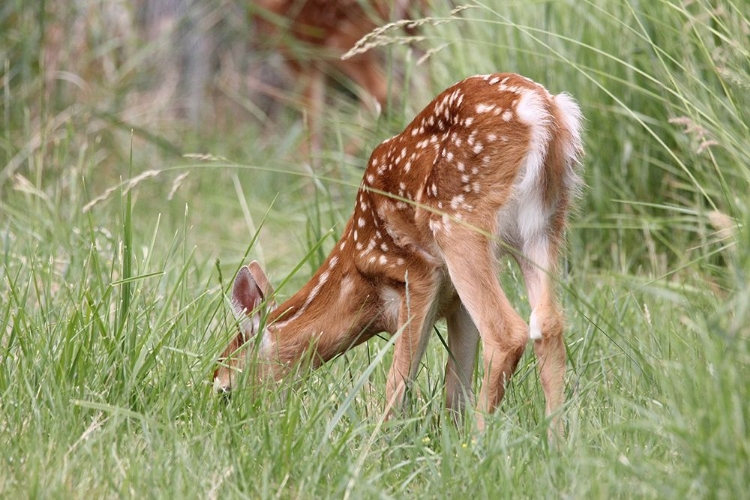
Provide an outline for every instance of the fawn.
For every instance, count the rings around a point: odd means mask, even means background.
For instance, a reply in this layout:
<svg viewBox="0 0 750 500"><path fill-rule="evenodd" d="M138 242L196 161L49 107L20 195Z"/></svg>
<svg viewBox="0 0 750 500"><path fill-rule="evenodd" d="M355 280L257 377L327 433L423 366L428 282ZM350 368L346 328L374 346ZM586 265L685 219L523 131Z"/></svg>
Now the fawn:
<svg viewBox="0 0 750 500"><path fill-rule="evenodd" d="M247 364L247 345L254 346L259 378L279 378L303 357L316 367L383 331L398 335L387 380L386 412L398 406L416 371L437 318L447 319L449 356L445 376L447 407L458 411L474 401L471 380L479 339L483 347L484 375L478 403L479 428L483 428L483 414L495 410L530 338L533 342L546 401L546 414L553 417L550 433L562 433L562 425L555 412L562 404L566 354L562 335L563 320L554 289L568 211L580 185L581 129L582 115L576 102L566 93L553 95L537 83L513 73L472 76L441 92L400 134L384 141L372 153L356 198L354 212L334 249L310 281L296 294L269 312L261 332L260 304L274 293L258 263L239 269L231 296L235 311L242 319L239 333L225 350L214 374L214 390L226 393L235 388L237 373ZM513 308L498 282L498 254L510 253L520 265L532 311L528 326Z"/></svg>

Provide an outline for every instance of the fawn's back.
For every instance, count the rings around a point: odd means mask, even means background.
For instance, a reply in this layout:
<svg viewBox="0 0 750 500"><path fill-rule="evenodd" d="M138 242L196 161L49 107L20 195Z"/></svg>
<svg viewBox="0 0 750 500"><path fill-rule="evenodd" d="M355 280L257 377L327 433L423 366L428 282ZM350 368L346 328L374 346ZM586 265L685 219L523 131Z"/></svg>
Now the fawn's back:
<svg viewBox="0 0 750 500"><path fill-rule="evenodd" d="M533 338L549 414L561 405L565 364L562 321L553 288L569 205L580 184L578 166L581 114L575 102L565 94L554 96L538 84L513 73L473 76L441 92L400 134L383 142L372 153L357 195L354 212L336 246L312 279L296 294L269 313L260 347L259 358L276 361L270 372L278 375L309 351L315 366L382 331L398 334L387 388L388 410L399 403L409 382L413 379L436 319L447 318L450 355L446 370L447 406L458 409L473 400L471 381L477 343L483 341L484 373L479 409L491 412L497 405L529 339ZM518 261L526 283L532 313L528 327L513 309L497 281L497 253L508 252ZM236 294L237 310L252 311L264 296L257 269L238 278L241 289L257 289L259 294L248 299ZM241 362L229 361L218 378L217 389L231 386L231 370ZM246 329L223 356L230 360L232 352L256 332Z"/></svg>

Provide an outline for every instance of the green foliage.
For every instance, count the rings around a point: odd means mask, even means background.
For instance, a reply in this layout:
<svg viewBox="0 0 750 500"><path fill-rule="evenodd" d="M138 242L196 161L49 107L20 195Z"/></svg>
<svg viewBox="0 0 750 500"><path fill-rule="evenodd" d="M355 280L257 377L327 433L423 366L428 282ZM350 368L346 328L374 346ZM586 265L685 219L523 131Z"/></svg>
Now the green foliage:
<svg viewBox="0 0 750 500"><path fill-rule="evenodd" d="M165 51L165 40L146 41L118 15L135 15L119 2L5 2L0 9L0 405L0 497L392 498L743 498L750 480L750 215L747 199L750 177L750 13L747 2L712 0L639 2L623 0L516 2L487 0L453 14L439 1L420 28L419 54L399 43L402 32L389 29L381 40L396 71L390 112L376 119L344 93L332 93L325 112L326 148L321 154L304 156L296 149L306 132L295 109L267 116L217 76L214 113L197 126L158 99L160 87L152 57ZM466 75L498 70L522 72L555 92L568 91L579 101L586 117L586 188L569 234L569 259L559 285L567 315L568 376L564 442L548 447L543 398L532 353L524 357L502 405L482 435L474 432L469 418L455 426L442 405L442 371L448 355L437 339L430 344L410 403L400 418L384 422L382 411L391 343L378 339L293 382L238 392L227 405L212 395L210 378L217 355L236 330L224 297L236 268L253 257L265 262L281 296L290 295L322 261L348 217L368 150L399 131L437 92ZM511 265L501 279L512 300L528 315L518 272ZM205 19L231 19L230 3L220 3Z"/></svg>

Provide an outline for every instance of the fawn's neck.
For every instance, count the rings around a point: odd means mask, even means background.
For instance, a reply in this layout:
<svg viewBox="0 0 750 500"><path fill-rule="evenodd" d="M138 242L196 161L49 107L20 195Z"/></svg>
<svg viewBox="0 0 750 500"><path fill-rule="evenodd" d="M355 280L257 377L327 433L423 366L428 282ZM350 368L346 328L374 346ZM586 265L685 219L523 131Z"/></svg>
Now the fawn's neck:
<svg viewBox="0 0 750 500"><path fill-rule="evenodd" d="M381 299L375 286L359 273L339 242L335 249L305 286L270 313L267 319L267 337L264 341L265 356L279 360L283 364L290 364L302 359L306 352L313 352L312 363L317 366L384 330Z"/></svg>

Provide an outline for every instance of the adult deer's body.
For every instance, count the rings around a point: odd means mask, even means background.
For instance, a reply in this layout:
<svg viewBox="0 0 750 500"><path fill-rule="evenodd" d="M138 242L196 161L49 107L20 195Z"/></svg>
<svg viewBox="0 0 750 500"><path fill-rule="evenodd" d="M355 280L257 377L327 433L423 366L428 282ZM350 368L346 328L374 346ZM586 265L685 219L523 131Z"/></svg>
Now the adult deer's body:
<svg viewBox="0 0 750 500"><path fill-rule="evenodd" d="M265 362L261 375L278 377L310 351L312 364L319 365L380 332L399 333L387 382L388 409L401 401L407 383L414 378L435 320L446 317L450 355L446 370L447 406L458 410L472 400L471 378L478 340L483 343L484 377L479 402L480 411L492 411L503 397L505 385L515 369L529 339L533 339L549 414L562 403L565 360L561 315L554 294L554 283L569 205L579 185L580 109L567 94L551 95L542 86L515 74L473 76L445 90L412 121L405 131L378 146L370 158L357 198L354 212L336 246L309 283L296 294L269 313L256 356ZM247 311L252 318L222 355L223 363L215 373L215 389L228 392L246 359L240 348L255 334L259 324L258 305L272 291L260 268L255 263L239 272L232 295L237 311ZM529 325L515 312L499 284L497 254L509 251L518 261L526 283L532 312Z"/></svg>
<svg viewBox="0 0 750 500"><path fill-rule="evenodd" d="M303 95L303 104L310 113L312 150L320 149L319 121L325 104L325 90L326 78L345 76L365 92L363 103L372 104L372 98L382 109L387 103L387 80L377 53L373 50L362 52L345 59L340 57L355 46L357 41L390 19L399 20L407 18L413 1L406 0L256 0L258 26L263 38L272 40L276 50L281 53ZM423 1L418 1L416 7L424 8Z"/></svg>
<svg viewBox="0 0 750 500"><path fill-rule="evenodd" d="M373 0L257 0L256 5L266 12L261 11L258 17L262 34L277 40L279 49L298 80L304 80L306 98L312 101L322 100L323 77L333 70L342 73L364 89L382 105L386 102L386 80L376 54L368 52L346 60L340 60L341 56L354 46L359 39L389 19L392 7L390 1ZM405 16L408 2L401 0L393 7L396 18Z"/></svg>

